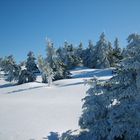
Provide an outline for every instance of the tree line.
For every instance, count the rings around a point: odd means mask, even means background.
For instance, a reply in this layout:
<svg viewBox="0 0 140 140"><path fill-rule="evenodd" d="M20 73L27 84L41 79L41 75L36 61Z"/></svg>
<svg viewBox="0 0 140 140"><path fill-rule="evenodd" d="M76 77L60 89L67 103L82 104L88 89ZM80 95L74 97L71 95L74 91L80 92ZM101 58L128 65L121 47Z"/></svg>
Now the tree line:
<svg viewBox="0 0 140 140"><path fill-rule="evenodd" d="M95 68L99 69L113 67L117 66L119 62L123 59L125 52L125 50L124 50L120 47L118 38L116 38L113 45L112 44L112 43L107 40L105 35L106 34L102 33L99 38L99 41L94 45L90 39L90 42L89 40L88 47L84 48L82 42L77 46L75 46L72 44L65 41L63 46L55 48L53 42L48 39L46 42L46 56L44 59L41 55L36 59L33 52L31 50L27 55L27 60L23 63L17 64L12 55L2 58L0 58L0 68L5 72L7 76L6 80L11 82L12 81L17 81L18 84L24 84L22 83L32 82L36 80L37 73L41 72L42 78L42 82L51 85L52 81L61 79L68 78L70 77L70 73L69 70L77 66L83 66L91 68Z"/></svg>

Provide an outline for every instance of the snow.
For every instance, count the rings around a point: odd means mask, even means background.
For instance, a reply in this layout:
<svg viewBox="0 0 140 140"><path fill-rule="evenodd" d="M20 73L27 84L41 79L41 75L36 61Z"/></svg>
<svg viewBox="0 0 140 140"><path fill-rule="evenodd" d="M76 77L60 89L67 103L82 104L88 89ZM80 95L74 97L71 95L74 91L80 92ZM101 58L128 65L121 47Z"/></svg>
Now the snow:
<svg viewBox="0 0 140 140"><path fill-rule="evenodd" d="M99 70L83 68L79 68L71 71L72 75L72 79L66 79L53 82L53 86L49 87L45 84L41 83L41 79L42 78L38 77L36 82L28 83L20 85L15 85L4 81L2 77L0 80L0 140L41 140L45 137L52 131L61 133L70 129L74 130L79 128L78 123L79 118L82 112L82 103L81 99L85 97L86 92L89 87L84 85L83 79L89 78L95 75L100 79L108 79L112 76L111 69Z"/></svg>
<svg viewBox="0 0 140 140"><path fill-rule="evenodd" d="M87 78L85 79L92 78L94 76L98 77L98 79L107 80L105 79L110 79L112 76L112 70L115 68L111 68L107 69L109 68L105 69L90 69L83 67L79 68L81 67L77 67L77 68L71 71L72 77L73 78Z"/></svg>

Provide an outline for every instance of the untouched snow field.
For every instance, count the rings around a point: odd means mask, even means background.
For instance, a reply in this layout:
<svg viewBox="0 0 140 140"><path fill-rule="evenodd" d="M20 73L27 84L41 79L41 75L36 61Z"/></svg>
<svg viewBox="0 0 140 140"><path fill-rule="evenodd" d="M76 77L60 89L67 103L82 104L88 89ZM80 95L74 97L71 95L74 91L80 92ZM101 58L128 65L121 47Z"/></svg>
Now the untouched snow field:
<svg viewBox="0 0 140 140"><path fill-rule="evenodd" d="M85 97L87 89L90 88L86 85L85 87L84 84L83 79L87 79L95 75L100 79L108 79L112 76L111 69L100 70L92 69L88 69L84 68L84 69L77 68L77 69L71 71L72 75L72 79L67 79L56 81L54 82L52 87L47 87L47 84L42 84L39 76L36 82L19 85L15 85L4 81L2 77L0 80L0 140L41 140L45 137L52 131L61 133L70 129L74 130L79 128L78 123L79 118L82 112L82 103L81 99Z"/></svg>

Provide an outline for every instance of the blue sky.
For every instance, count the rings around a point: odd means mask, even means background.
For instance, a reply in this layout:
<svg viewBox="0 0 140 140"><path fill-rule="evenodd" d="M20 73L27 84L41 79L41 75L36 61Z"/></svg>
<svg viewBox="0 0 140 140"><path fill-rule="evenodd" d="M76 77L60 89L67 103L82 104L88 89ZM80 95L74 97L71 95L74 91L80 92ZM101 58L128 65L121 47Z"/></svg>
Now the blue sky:
<svg viewBox="0 0 140 140"><path fill-rule="evenodd" d="M0 57L7 55L13 54L18 61L26 59L27 52L31 50L37 55L41 54L45 55L45 38L48 37L53 41L55 46L62 46L64 41L66 40L76 45L81 41L83 42L86 48L89 39L93 40L95 44L98 40L99 36L101 32L105 32L108 40L113 41L115 37L119 38L121 46L124 47L126 44L126 39L129 34L135 32L140 33L140 0L0 0Z"/></svg>

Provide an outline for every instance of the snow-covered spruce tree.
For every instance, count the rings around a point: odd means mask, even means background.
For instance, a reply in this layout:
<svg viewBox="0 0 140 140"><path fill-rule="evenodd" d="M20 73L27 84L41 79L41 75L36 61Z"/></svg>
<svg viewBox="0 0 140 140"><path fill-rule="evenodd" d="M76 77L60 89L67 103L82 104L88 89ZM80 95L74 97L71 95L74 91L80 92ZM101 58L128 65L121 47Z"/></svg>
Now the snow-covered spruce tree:
<svg viewBox="0 0 140 140"><path fill-rule="evenodd" d="M44 73L46 74L47 78L48 85L49 87L53 84L52 83L54 77L54 73L52 68L51 68L49 63L47 62L44 68Z"/></svg>
<svg viewBox="0 0 140 140"><path fill-rule="evenodd" d="M77 62L77 66L83 66L83 59L82 61L83 57L83 45L81 41L79 45L78 46L78 48L77 46L74 50L74 55L75 57Z"/></svg>
<svg viewBox="0 0 140 140"><path fill-rule="evenodd" d="M67 44L69 43L65 41L64 44L64 46L61 50L63 53L63 55L61 55L62 60L67 67L67 69L71 69L76 66L80 65L81 61L81 59L82 58L78 57L77 53L77 49L72 45L74 44ZM58 51L60 52L60 50Z"/></svg>
<svg viewBox="0 0 140 140"><path fill-rule="evenodd" d="M7 76L6 80L11 82L12 81L17 81L19 77L19 74L21 69L19 65L17 65L12 55L9 56L4 58L1 63L2 70L6 73L4 74L7 74Z"/></svg>
<svg viewBox="0 0 140 140"><path fill-rule="evenodd" d="M95 59L95 48L91 40L89 40L88 48L83 51L83 62L84 66L92 68L96 67L95 66L94 61L95 63L94 57Z"/></svg>
<svg viewBox="0 0 140 140"><path fill-rule="evenodd" d="M30 51L27 55L28 56L26 64L26 68L28 75L28 82L32 82L36 80L36 74L34 73L38 72L38 68L35 62L36 59L33 52Z"/></svg>
<svg viewBox="0 0 140 140"><path fill-rule="evenodd" d="M112 66L113 68L114 64L115 59L114 61L113 50L112 43L110 42L108 42L108 47L109 49L107 58L108 58L110 65L111 66Z"/></svg>
<svg viewBox="0 0 140 140"><path fill-rule="evenodd" d="M47 39L46 53L47 57L48 58L46 58L48 63L49 63L51 68L54 68L54 60L56 56L55 50L53 42L49 39Z"/></svg>
<svg viewBox="0 0 140 140"><path fill-rule="evenodd" d="M67 67L61 59L58 59L57 56L54 62L55 67L53 68L54 74L55 72L54 79L54 80L58 80L62 79L69 78L70 74L70 73Z"/></svg>
<svg viewBox="0 0 140 140"><path fill-rule="evenodd" d="M108 57L109 49L107 40L105 39L105 35L103 32L100 36L100 38L95 47L95 57L94 55L95 59L94 61L95 63L95 68L106 68L110 67L110 63L108 59Z"/></svg>
<svg viewBox="0 0 140 140"><path fill-rule="evenodd" d="M29 74L28 71L26 69L22 69L20 72L18 80L18 84L20 85L21 84L28 83L28 77L30 76L30 72Z"/></svg>
<svg viewBox="0 0 140 140"><path fill-rule="evenodd" d="M63 79L67 77L69 73L67 69L67 66L63 63L66 61L64 60L68 58L65 57L64 49L58 48L58 49L56 52L52 42L49 40L47 40L47 50L46 48L47 55L46 60L49 64L51 68L52 68L54 73L55 73L54 77L54 81L55 80Z"/></svg>
<svg viewBox="0 0 140 140"><path fill-rule="evenodd" d="M81 58L82 58L83 48L83 43L81 41L80 44L79 44L77 49L76 52L77 56Z"/></svg>
<svg viewBox="0 0 140 140"><path fill-rule="evenodd" d="M43 58L42 56L39 56L38 59L39 70L41 71L42 75L42 82L44 83L48 83L48 86L51 86L52 84L52 80L54 79L54 75L55 75L52 68L51 68L49 63L44 59Z"/></svg>
<svg viewBox="0 0 140 140"><path fill-rule="evenodd" d="M67 51L67 55L66 56L68 69L70 69L74 67L75 65L76 67L77 62L76 57L74 55L74 48L72 44L68 44L66 49Z"/></svg>
<svg viewBox="0 0 140 140"><path fill-rule="evenodd" d="M120 62L120 60L122 60L123 59L122 52L122 51L119 45L119 41L117 37L114 42L113 56L114 65Z"/></svg>

